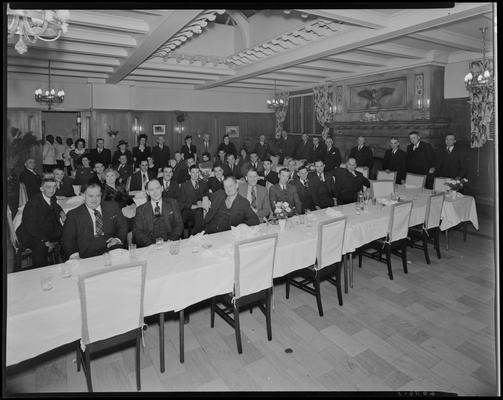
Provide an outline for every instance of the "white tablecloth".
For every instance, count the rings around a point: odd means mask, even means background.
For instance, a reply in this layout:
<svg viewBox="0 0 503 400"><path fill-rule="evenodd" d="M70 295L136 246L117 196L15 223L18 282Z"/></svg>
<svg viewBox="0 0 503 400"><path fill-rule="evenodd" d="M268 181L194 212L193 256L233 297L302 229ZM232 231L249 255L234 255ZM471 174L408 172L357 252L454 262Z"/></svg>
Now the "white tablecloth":
<svg viewBox="0 0 503 400"><path fill-rule="evenodd" d="M78 273L103 268L103 256L80 260L79 265L73 272L72 277L64 279L60 273L61 266L57 265L9 274L7 278L7 366L30 358L67 343L78 340L81 336L80 305L77 284ZM145 315L153 315L163 311L179 310L203 300L232 291L233 283L233 235L230 231L207 235L208 242L213 246L193 254L193 243L191 239L181 241L180 255L170 255L167 244L162 250L156 250L155 245L137 250L139 260L148 260L147 269L144 308ZM274 277L280 277L290 272L313 264L315 260L317 226L320 221L330 218L325 209L313 212L314 222L311 227L289 221L285 232L280 233L274 270ZM351 252L360 246L385 235L390 207L375 205L356 216L355 204L334 207L348 217L343 253ZM477 222L474 203L470 206L470 196L452 202L448 200L444 203L444 209L452 209L441 213L449 217L447 225L460 218ZM409 225L420 224L424 218L426 196L418 193L411 196L416 197ZM54 288L49 291L41 291L40 279L47 274L52 274ZM279 232L279 227L261 224L260 234ZM122 258L112 258L114 264L130 261L127 255ZM113 296L113 287L109 292Z"/></svg>

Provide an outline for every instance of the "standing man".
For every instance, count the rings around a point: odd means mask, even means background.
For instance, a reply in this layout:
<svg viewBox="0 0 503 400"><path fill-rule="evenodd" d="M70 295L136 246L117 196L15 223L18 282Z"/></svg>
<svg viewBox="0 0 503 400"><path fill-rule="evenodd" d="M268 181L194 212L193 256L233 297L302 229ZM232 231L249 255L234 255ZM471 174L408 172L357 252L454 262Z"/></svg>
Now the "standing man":
<svg viewBox="0 0 503 400"><path fill-rule="evenodd" d="M357 146L353 147L350 153L350 157L354 158L358 167L368 167L369 171L369 175L373 165L373 154L371 149L366 145L365 138L360 135L357 139Z"/></svg>
<svg viewBox="0 0 503 400"><path fill-rule="evenodd" d="M260 135L259 140L256 144L254 149L259 159L262 161L268 158L270 152L269 145L265 140L265 135L261 134L263 135Z"/></svg>
<svg viewBox="0 0 503 400"><path fill-rule="evenodd" d="M313 210L314 206L313 203L311 182L308 176L308 172L306 164L305 164L298 168L298 179L295 179L292 183L296 187L300 201L301 201L302 209L300 213L305 213L306 210Z"/></svg>
<svg viewBox="0 0 503 400"><path fill-rule="evenodd" d="M389 142L390 148L386 150L383 160L383 168L386 172L397 171L395 183L400 184L405 180L406 160L406 155L404 151L399 148L399 141L396 137L392 137Z"/></svg>
<svg viewBox="0 0 503 400"><path fill-rule="evenodd" d="M462 152L456 144L456 139L454 134L448 134L445 138L445 147L441 147L437 154L437 161L435 175L439 177L456 178L465 178L467 175L467 158Z"/></svg>
<svg viewBox="0 0 503 400"><path fill-rule="evenodd" d="M253 211L258 217L261 222L265 218L269 218L271 211L267 190L263 186L257 185L258 179L258 173L253 167L247 171L246 178L246 183L239 185L238 193L248 200Z"/></svg>
<svg viewBox="0 0 503 400"><path fill-rule="evenodd" d="M322 160L319 159L315 161L315 166L316 172L311 173L310 179L312 190L311 189L312 194L313 204L316 209L331 207L335 205L334 200L336 196L336 190L332 173L324 172L325 166Z"/></svg>
<svg viewBox="0 0 503 400"><path fill-rule="evenodd" d="M83 187L84 198L85 203L75 209L69 211L63 228L63 246L66 256L73 256L76 252L80 258L86 258L101 255L106 252L118 248L123 248L126 242L127 227L127 223L118 205L115 201L109 201L101 202L101 186L95 183L92 183Z"/></svg>
<svg viewBox="0 0 503 400"><path fill-rule="evenodd" d="M426 185L427 189L432 187L432 175L435 171L435 156L431 144L421 141L421 138L417 131L413 131L409 133L410 144L407 146L406 161L406 172L417 174L425 175L427 176Z"/></svg>
<svg viewBox="0 0 503 400"><path fill-rule="evenodd" d="M364 177L363 174L356 170L357 164L354 158L350 157L346 164L346 168L337 168L335 174L335 182L336 192L335 192L338 204L348 204L356 201L358 192L363 189L363 186L370 187L370 183L367 178Z"/></svg>
<svg viewBox="0 0 503 400"><path fill-rule="evenodd" d="M169 147L165 144L165 140L164 136L160 135L161 136L157 136L157 145L152 148L152 157L156 168L162 168L166 167L169 163L170 157L170 151Z"/></svg>
<svg viewBox="0 0 503 400"><path fill-rule="evenodd" d="M149 180L156 178L155 174L148 170L148 161L143 159L140 163L140 170L136 172L132 175L130 184L129 191L143 191L146 189L146 185Z"/></svg>
<svg viewBox="0 0 503 400"><path fill-rule="evenodd" d="M289 173L289 177L288 181L290 184L293 180L298 178L297 172L296 169L296 161L292 159L291 158L288 162L288 166L287 166Z"/></svg>
<svg viewBox="0 0 503 400"><path fill-rule="evenodd" d="M55 153L56 163L58 167L63 168L64 168L65 164L64 163L63 154L66 148L61 137L57 135L56 139L56 143L54 145L55 149Z"/></svg>
<svg viewBox="0 0 503 400"><path fill-rule="evenodd" d="M51 172L56 165L56 149L54 145L54 139L53 135L46 135L46 140L43 146L43 172Z"/></svg>
<svg viewBox="0 0 503 400"><path fill-rule="evenodd" d="M210 155L210 160L213 161L213 158L215 151L212 146L212 144L210 140L210 136L208 133L204 133L202 137L202 142L199 147L199 156L198 158L202 160L202 154L205 153L209 153Z"/></svg>
<svg viewBox="0 0 503 400"><path fill-rule="evenodd" d="M104 149L104 139L99 137L96 141L96 148L90 151L90 155L91 161L93 165L99 162L101 162L105 168L108 168L112 162L111 153L110 149Z"/></svg>
<svg viewBox="0 0 503 400"><path fill-rule="evenodd" d="M301 160L307 160L309 161L312 157L311 152L312 154L312 147L310 143L309 142L309 138L307 134L303 133L299 142L296 149L296 153L295 155L296 159Z"/></svg>
<svg viewBox="0 0 503 400"><path fill-rule="evenodd" d="M289 136L287 132L283 130L281 135L282 135L279 146L281 150L281 157L279 161L280 165L283 161L285 157L289 157L293 158L295 157L296 143L294 138Z"/></svg>
<svg viewBox="0 0 503 400"><path fill-rule="evenodd" d="M320 144L319 138L317 137L313 137L313 146L311 152L311 157L310 162L314 162L317 160L324 160L325 158L325 152L326 152L325 148L323 144Z"/></svg>
<svg viewBox="0 0 503 400"><path fill-rule="evenodd" d="M159 180L162 190L163 197L170 198L179 201L180 197L180 186L177 182L173 180L173 170L171 166L165 166L163 169L163 176Z"/></svg>
<svg viewBox="0 0 503 400"><path fill-rule="evenodd" d="M287 202L292 210L289 216L296 214L301 213L302 209L302 205L298 195L296 187L292 184L288 183L289 176L289 172L287 168L282 168L279 172L279 182L269 188L269 199L271 203L271 209L274 210L276 202Z"/></svg>
<svg viewBox="0 0 503 400"><path fill-rule="evenodd" d="M181 186L181 192L180 201L182 216L185 228L193 235L201 232L203 223L203 206L202 204L203 198L208 196L208 191L206 183L201 179L199 179L200 172L198 167L196 165L192 165L189 169L190 179L184 182Z"/></svg>
<svg viewBox="0 0 503 400"><path fill-rule="evenodd" d="M19 181L24 184L26 188L27 196L28 200L34 196L40 193L41 182L41 178L39 174L34 170L35 162L33 158L29 158L25 161L24 168L19 177Z"/></svg>
<svg viewBox="0 0 503 400"><path fill-rule="evenodd" d="M161 185L157 179L152 179L147 184L147 192L150 200L138 207L136 211L133 235L135 241L139 247L145 247L155 243L157 238L162 238L164 241L169 240L178 240L183 232L183 226L182 217L176 200L171 198L163 197L163 190Z"/></svg>
<svg viewBox="0 0 503 400"><path fill-rule="evenodd" d="M339 149L333 145L333 140L331 136L327 136L325 140L326 145L325 164L325 171L333 174L336 168L340 167L341 161L341 155Z"/></svg>

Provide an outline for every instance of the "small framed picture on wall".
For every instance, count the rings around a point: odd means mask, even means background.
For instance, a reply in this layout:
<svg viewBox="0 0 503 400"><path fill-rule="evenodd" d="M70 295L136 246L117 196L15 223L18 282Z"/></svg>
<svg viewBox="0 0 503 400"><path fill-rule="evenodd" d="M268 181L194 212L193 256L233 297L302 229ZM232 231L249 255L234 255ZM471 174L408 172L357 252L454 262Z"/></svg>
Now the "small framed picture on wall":
<svg viewBox="0 0 503 400"><path fill-rule="evenodd" d="M165 131L166 127L165 125L153 125L153 135L165 135Z"/></svg>
<svg viewBox="0 0 503 400"><path fill-rule="evenodd" d="M239 126L226 126L225 129L225 133L231 138L238 138L239 136Z"/></svg>

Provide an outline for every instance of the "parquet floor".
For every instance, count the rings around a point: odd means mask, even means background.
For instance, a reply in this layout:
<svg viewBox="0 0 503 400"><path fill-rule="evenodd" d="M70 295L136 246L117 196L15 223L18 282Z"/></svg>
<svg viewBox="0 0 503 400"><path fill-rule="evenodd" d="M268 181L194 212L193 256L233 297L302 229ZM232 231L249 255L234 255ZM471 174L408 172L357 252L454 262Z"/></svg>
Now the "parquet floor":
<svg viewBox="0 0 503 400"><path fill-rule="evenodd" d="M325 311L324 317L318 317L315 298L295 288L291 289L290 299L285 300L285 287L282 282L274 287L274 311L272 317L273 341L267 341L264 315L256 308L251 315L247 310L241 314L243 354L237 354L234 330L216 315L215 329L210 328L209 306L203 304L191 313L190 322L185 328L185 363L180 365L178 349L178 322L173 316L165 325L166 371L161 375L159 368L158 326L155 318L151 321L145 335L145 347L141 357L142 391L427 391L442 391L465 395L497 395L495 347L495 275L493 240L471 235L464 244L458 231L450 236L450 248L447 252L442 238L442 260L433 256L431 266L426 265L421 251L409 249L409 273L404 275L399 259L393 261L395 281L388 280L385 265L366 258L362 269L358 269L355 262L354 286L344 297L344 306L338 306L335 288L326 281L322 286L322 295ZM66 348L48 357L42 357L30 366L7 371L6 390L11 393L44 392L85 392L87 388L83 372L77 372L72 349ZM127 348L91 361L94 391L135 391L134 348Z"/></svg>

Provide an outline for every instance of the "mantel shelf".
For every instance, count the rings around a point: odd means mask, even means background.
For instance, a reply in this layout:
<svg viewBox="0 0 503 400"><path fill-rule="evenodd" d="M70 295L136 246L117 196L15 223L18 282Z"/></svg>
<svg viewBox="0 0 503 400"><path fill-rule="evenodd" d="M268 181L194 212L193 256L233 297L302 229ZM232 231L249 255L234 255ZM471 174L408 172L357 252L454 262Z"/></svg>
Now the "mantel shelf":
<svg viewBox="0 0 503 400"><path fill-rule="evenodd" d="M423 129L434 128L442 128L448 126L449 122L444 120L438 120L418 119L416 120L373 121L349 121L341 122L337 121L329 123L328 125L333 128L338 129L383 129L387 128L394 129L414 129L414 127Z"/></svg>

